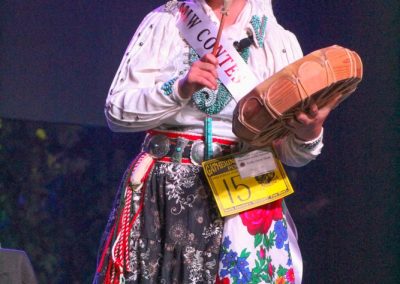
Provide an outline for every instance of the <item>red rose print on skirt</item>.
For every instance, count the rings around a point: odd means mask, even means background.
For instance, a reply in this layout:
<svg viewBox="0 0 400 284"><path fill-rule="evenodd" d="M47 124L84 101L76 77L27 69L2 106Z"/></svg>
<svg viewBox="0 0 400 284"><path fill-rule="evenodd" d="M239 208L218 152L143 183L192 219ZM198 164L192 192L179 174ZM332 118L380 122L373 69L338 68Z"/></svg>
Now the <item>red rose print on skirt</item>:
<svg viewBox="0 0 400 284"><path fill-rule="evenodd" d="M268 232L273 220L279 220L283 218L282 209L282 199L281 199L274 202L240 213L240 215L242 222L247 228L249 234L254 235L258 233L264 234Z"/></svg>
<svg viewBox="0 0 400 284"><path fill-rule="evenodd" d="M230 279L226 277L227 278L224 278L220 279L218 274L216 280L215 284L230 284Z"/></svg>

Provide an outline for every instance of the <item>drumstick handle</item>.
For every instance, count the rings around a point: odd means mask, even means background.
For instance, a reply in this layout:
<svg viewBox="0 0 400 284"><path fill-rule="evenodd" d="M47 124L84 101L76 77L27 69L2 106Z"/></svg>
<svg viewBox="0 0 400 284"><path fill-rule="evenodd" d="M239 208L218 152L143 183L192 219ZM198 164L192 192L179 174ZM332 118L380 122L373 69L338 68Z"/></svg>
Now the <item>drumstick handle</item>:
<svg viewBox="0 0 400 284"><path fill-rule="evenodd" d="M230 6L232 2L232 0L224 0L223 6L221 10L222 15L221 16L220 25L219 27L217 36L216 41L213 48L212 54L215 56L217 55L217 51L219 46L221 36L224 25L225 20L225 16L227 15L230 8Z"/></svg>
<svg viewBox="0 0 400 284"><path fill-rule="evenodd" d="M217 35L216 41L213 48L212 54L215 56L217 56L217 51L218 49L221 36L224 24L225 16L225 15L223 12L221 19L220 24Z"/></svg>

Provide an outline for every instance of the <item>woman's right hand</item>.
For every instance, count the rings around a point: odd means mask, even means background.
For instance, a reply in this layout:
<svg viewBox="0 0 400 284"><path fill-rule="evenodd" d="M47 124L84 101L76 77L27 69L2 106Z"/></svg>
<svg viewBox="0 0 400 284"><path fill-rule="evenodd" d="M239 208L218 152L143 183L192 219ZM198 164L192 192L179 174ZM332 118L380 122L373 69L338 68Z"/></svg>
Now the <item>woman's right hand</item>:
<svg viewBox="0 0 400 284"><path fill-rule="evenodd" d="M179 81L179 85L178 89L179 95L183 98L188 98L192 96L195 92L205 87L215 90L217 89L217 77L218 79L217 70L218 60L214 55L210 54L206 54L199 60L193 63L185 77Z"/></svg>

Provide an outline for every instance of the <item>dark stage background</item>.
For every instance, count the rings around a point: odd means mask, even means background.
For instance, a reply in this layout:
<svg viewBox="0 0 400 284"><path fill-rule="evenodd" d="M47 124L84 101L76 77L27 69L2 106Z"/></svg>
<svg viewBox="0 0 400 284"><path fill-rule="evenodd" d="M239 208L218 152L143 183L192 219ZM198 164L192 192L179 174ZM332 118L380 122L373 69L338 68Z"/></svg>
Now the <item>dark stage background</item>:
<svg viewBox="0 0 400 284"><path fill-rule="evenodd" d="M94 269L98 242L106 221L119 179L128 163L138 150L141 134L112 134L104 125L103 106L107 91L125 49L135 29L145 14L164 1L108 1L19 1L3 0L0 4L0 117L0 242L2 247L25 250L30 257L40 283L90 283ZM305 268L303 283L400 283L399 254L399 98L399 44L400 40L399 1L318 1L280 0L274 2L276 15L280 23L297 35L305 53L334 43L356 50L364 61L364 79L356 93L332 113L326 124L325 147L321 156L307 166L299 169L287 168L296 192L286 200L298 227Z"/></svg>

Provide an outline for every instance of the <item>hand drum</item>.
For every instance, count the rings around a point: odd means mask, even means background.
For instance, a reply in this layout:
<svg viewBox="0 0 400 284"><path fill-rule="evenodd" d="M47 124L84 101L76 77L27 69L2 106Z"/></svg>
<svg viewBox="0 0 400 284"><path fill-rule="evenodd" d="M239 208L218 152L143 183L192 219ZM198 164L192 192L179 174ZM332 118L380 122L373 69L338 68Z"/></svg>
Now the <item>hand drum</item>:
<svg viewBox="0 0 400 284"><path fill-rule="evenodd" d="M305 111L312 101L320 108L340 95L339 103L346 99L349 95L353 93L362 78L363 72L362 62L357 53L348 49L336 45L315 51L294 62L261 83L248 94L239 101L235 109L233 119L233 131L235 135L254 146L263 146L270 145L273 140L284 137L290 131L284 126L286 121L292 119L298 110Z"/></svg>

